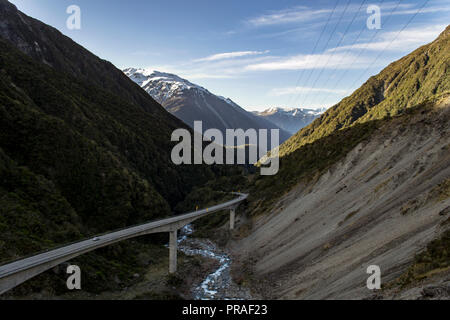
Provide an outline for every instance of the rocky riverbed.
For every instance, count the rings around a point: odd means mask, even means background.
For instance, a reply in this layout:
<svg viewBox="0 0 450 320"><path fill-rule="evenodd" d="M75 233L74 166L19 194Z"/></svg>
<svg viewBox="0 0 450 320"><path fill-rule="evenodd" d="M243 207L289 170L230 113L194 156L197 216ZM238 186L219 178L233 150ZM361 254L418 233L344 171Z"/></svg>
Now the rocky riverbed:
<svg viewBox="0 0 450 320"><path fill-rule="evenodd" d="M227 252L219 247L209 239L200 239L192 237L193 229L190 224L181 230L178 242L179 250L185 254L191 256L198 255L216 260L219 264L218 268L213 272L205 276L205 279L198 285L192 287L192 295L194 299L201 300L251 300L252 298L249 290L236 284L232 279L230 272L231 263L231 259Z"/></svg>

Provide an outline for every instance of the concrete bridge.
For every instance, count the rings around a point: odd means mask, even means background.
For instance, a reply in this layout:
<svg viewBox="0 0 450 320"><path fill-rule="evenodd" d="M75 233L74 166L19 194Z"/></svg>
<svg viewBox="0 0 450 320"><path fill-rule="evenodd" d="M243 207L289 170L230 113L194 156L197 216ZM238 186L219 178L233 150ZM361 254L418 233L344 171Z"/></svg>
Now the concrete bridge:
<svg viewBox="0 0 450 320"><path fill-rule="evenodd" d="M230 229L234 229L235 217L235 211L239 204L247 198L249 194L237 193L232 193L238 196L237 198L221 204L208 208L172 217L143 224L108 233L42 253L4 265L0 266L0 294L1 294L38 275L62 263L88 252L132 238L150 234L165 232L169 232L169 273L175 273L177 269L177 236L178 230L198 219L215 212L227 209L230 209Z"/></svg>

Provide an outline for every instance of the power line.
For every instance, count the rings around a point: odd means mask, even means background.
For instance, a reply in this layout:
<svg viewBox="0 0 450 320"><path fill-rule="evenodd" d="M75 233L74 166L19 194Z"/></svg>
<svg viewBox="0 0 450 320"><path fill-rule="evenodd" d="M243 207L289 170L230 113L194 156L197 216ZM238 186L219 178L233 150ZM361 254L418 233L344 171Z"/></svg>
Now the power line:
<svg viewBox="0 0 450 320"><path fill-rule="evenodd" d="M324 50L327 48L330 41L342 19L346 11L347 10L351 0L349 0L346 5L345 9L339 18L339 19L334 28L328 39L324 48ZM317 61L316 61L313 68L312 68L306 81L306 83L308 83L310 79L314 69L317 67ZM309 91L308 92L309 94ZM295 100L294 101L295 103Z"/></svg>
<svg viewBox="0 0 450 320"><path fill-rule="evenodd" d="M308 90L306 96L305 94L305 99L309 98L309 93L313 90L315 89L317 82L320 78L322 76L323 72L333 56L335 55L336 51L332 51L334 52L330 56L329 54L327 61L320 71L319 74L314 81L313 85ZM367 0L363 0L358 10L353 17L352 21L350 22L341 38L338 42L336 46L337 47L339 47L350 29L351 26L355 20L364 3ZM344 12L344 14L347 10L347 7Z"/></svg>
<svg viewBox="0 0 450 320"><path fill-rule="evenodd" d="M336 80L334 87L327 93L326 94L321 101L320 105L323 105L325 100L326 100L331 92L336 88L337 84L341 82L342 78L343 80L346 74L347 74L349 69L348 70L347 68L337 82ZM366 44L359 52L355 59L353 60L357 61L361 55L367 48L369 43L373 41L376 36L381 29L377 29L373 34L371 38ZM387 23L390 19L393 14L397 9L402 0L399 0L396 5L391 11L384 23ZM362 28L361 31L356 39L346 53L351 52L354 46L364 30L366 30L366 28ZM385 0L382 0L379 4L380 7L383 4Z"/></svg>
<svg viewBox="0 0 450 320"><path fill-rule="evenodd" d="M341 54L341 58L339 62L335 68L333 69L332 73L338 73L338 66L340 66L342 62L347 55L353 47L354 45L359 39L362 34L366 29L367 28L361 28L360 32L359 33L352 43L351 48L348 48L342 56ZM353 23L357 15L360 13L361 9L365 3L366 0L364 0L359 8L357 13L351 22L349 26L350 27ZM338 82L336 82L334 88L327 92L325 97L324 98L328 96L332 90L334 90ZM328 84L330 77L332 76L328 77L324 85L325 88L327 83ZM380 6L384 1L385 0L381 0ZM321 104L322 104L324 99L322 99Z"/></svg>
<svg viewBox="0 0 450 320"><path fill-rule="evenodd" d="M359 77L355 80L350 88L351 91L351 89L364 75L370 68L371 65L376 63L381 56L384 52L398 37L401 34L417 15L425 6L429 1L430 0L426 0L424 3L408 21L396 35L385 47L377 56L372 64L369 64L368 66L361 75L360 77Z"/></svg>
<svg viewBox="0 0 450 320"><path fill-rule="evenodd" d="M315 45L311 53L311 55L315 55L314 54L321 39L336 9L339 2L339 0L336 0L335 6L334 7L330 15L329 16L324 28L323 28L319 37L315 44ZM305 74L305 69L302 69L296 83L294 87L296 89L299 84L301 79L303 79L303 75ZM288 102L288 104L290 104L292 100L292 96L289 97L291 97ZM298 97L298 94L297 96L294 100L295 102Z"/></svg>

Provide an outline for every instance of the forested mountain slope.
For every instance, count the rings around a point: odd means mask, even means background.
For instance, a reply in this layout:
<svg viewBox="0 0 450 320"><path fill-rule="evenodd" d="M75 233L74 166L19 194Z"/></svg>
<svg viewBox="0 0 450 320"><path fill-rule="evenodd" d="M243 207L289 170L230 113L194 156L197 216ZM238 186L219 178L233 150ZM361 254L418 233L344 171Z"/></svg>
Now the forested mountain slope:
<svg viewBox="0 0 450 320"><path fill-rule="evenodd" d="M399 114L408 108L416 105L430 97L450 90L450 25L441 34L436 40L427 45L421 47L399 60L392 63L377 75L372 77L351 95L345 98L326 112L318 119L285 142L280 148L280 156L291 153L303 145L324 137L337 130L346 128L352 125Z"/></svg>
<svg viewBox="0 0 450 320"><path fill-rule="evenodd" d="M0 263L89 236L173 214L173 209L195 187L228 172L231 168L197 165L175 166L171 160L171 151L175 143L170 140L174 129L189 127L166 111L144 91L110 63L100 59L54 29L21 13L7 1L0 0ZM91 290L117 286L117 276L121 279L131 278L135 269L143 267L143 262L137 258L141 244L128 242L78 258L86 270L85 275ZM48 279L54 279L47 273L29 282L39 290Z"/></svg>

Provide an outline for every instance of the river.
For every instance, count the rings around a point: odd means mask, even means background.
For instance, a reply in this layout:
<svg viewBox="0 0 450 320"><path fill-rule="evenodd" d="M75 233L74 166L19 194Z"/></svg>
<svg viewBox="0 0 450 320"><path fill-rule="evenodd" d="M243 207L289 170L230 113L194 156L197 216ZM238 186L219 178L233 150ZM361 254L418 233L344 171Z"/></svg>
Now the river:
<svg viewBox="0 0 450 320"><path fill-rule="evenodd" d="M194 231L192 225L187 225L181 230L178 242L178 249L187 255L198 255L216 260L220 266L213 272L207 275L201 283L192 289L193 298L197 300L251 300L252 298L249 290L238 285L233 281L230 272L232 260L225 250L218 247L215 243L208 239L191 238Z"/></svg>

